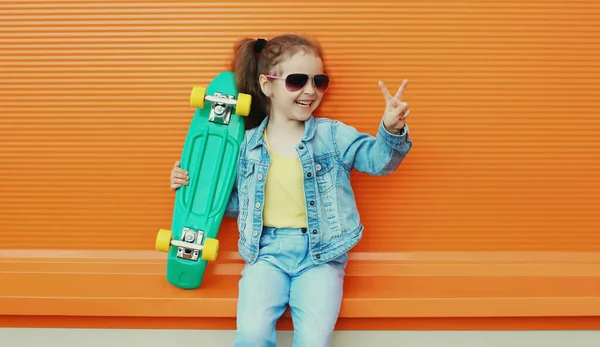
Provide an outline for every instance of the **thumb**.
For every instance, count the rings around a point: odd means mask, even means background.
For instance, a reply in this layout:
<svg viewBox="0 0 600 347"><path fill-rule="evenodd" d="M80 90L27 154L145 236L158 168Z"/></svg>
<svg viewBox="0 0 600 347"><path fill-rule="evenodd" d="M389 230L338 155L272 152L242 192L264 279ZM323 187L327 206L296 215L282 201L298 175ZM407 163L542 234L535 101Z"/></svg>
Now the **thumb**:
<svg viewBox="0 0 600 347"><path fill-rule="evenodd" d="M179 167L180 163L180 161L178 160L174 163L174 167Z"/></svg>

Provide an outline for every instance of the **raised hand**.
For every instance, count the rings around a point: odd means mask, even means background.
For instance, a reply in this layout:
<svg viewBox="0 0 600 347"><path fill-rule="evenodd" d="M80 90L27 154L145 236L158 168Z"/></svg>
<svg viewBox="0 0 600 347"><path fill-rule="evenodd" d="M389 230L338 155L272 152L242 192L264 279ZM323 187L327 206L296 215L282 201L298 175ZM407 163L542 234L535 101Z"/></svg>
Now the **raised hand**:
<svg viewBox="0 0 600 347"><path fill-rule="evenodd" d="M383 81L378 82L385 100L386 105L383 117L384 127L391 133L398 133L404 126L406 122L406 118L410 115L410 111L406 102L402 102L401 98L409 81L405 79L393 98L389 92Z"/></svg>

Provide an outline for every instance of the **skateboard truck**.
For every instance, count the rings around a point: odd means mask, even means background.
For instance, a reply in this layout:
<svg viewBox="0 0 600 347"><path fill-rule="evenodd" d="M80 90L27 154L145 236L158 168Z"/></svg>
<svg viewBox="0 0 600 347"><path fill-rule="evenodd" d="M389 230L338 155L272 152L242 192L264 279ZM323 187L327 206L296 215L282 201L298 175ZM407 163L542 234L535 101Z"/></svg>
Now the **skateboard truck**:
<svg viewBox="0 0 600 347"><path fill-rule="evenodd" d="M212 105L209 117L209 121L220 124L229 124L230 118L232 111L232 106L237 104L237 100L235 100L233 95L227 95L227 97L217 91L213 96L206 96L205 99L212 102Z"/></svg>
<svg viewBox="0 0 600 347"><path fill-rule="evenodd" d="M182 234L182 240L172 240L171 243L174 246L178 247L177 254L178 258L187 259L194 261L198 261L199 253L204 247L200 243L203 238L204 232L200 230L196 231L189 228L184 227Z"/></svg>
<svg viewBox="0 0 600 347"><path fill-rule="evenodd" d="M198 261L200 259L214 261L217 257L219 246L218 240L206 237L204 237L204 231L200 230L195 230L190 228L184 227L182 231L180 240L176 240L172 239L172 232L162 228L157 236L155 248L160 251L168 252L171 246L177 247L177 257L183 259L194 261ZM204 244L201 243L204 238Z"/></svg>
<svg viewBox="0 0 600 347"><path fill-rule="evenodd" d="M214 123L226 125L229 125L232 112L240 116L248 116L250 111L252 97L248 94L238 93L237 100L235 95L226 95L219 92L215 92L214 95L207 95L205 87L194 86L190 98L190 106L200 108L204 108L204 100L208 101L212 104L209 116L209 121Z"/></svg>

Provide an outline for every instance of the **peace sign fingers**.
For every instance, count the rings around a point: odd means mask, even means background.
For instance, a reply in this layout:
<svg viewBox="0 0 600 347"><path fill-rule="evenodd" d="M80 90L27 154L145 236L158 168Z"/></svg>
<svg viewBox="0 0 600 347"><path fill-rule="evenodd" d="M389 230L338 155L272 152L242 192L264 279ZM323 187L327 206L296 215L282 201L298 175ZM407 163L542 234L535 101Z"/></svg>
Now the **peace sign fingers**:
<svg viewBox="0 0 600 347"><path fill-rule="evenodd" d="M409 81L405 78L393 98L392 96L383 82L379 80L379 85L385 100L386 104L383 116L383 122L386 129L390 132L394 132L404 127L406 120L410 113L410 111L407 103L402 101L403 94Z"/></svg>
<svg viewBox="0 0 600 347"><path fill-rule="evenodd" d="M385 85L382 81L379 81L379 85L387 105L390 106L396 107L397 105L401 103L401 99L405 89L406 89L408 82L409 81L405 79L397 91L394 97L389 93L389 91Z"/></svg>

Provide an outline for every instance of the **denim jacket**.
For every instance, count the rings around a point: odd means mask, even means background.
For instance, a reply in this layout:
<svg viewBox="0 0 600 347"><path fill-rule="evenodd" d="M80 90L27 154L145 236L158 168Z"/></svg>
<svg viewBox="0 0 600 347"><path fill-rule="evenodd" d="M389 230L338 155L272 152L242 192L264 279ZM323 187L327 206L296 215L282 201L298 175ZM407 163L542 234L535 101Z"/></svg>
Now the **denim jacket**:
<svg viewBox="0 0 600 347"><path fill-rule="evenodd" d="M302 163L307 221L306 231L309 236L310 255L315 263L323 263L343 255L358 243L361 238L364 227L361 223L350 181L350 174L352 169L373 175L384 175L394 172L412 147L408 128L406 124L399 135L389 133L380 121L377 137L359 132L354 128L336 120L312 116L305 122L305 134L295 149ZM270 162L270 157L262 135L268 121L268 116L258 127L246 131L240 150L238 171L235 184L227 207L226 216L237 217L239 232L238 249L241 257L248 263L253 263L257 258L263 227L263 205L265 193L265 183Z"/></svg>

